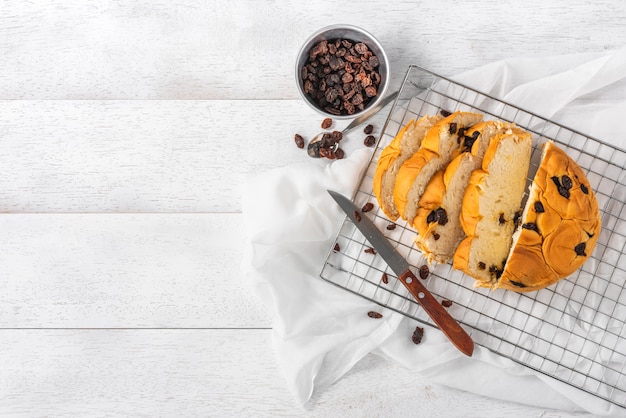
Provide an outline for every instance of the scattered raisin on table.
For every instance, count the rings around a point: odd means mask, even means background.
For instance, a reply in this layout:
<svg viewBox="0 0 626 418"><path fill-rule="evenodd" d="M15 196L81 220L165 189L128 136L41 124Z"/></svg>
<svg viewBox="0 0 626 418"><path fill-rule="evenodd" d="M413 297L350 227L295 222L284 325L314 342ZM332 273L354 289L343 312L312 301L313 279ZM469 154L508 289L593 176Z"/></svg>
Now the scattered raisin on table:
<svg viewBox="0 0 626 418"><path fill-rule="evenodd" d="M424 335L424 328L417 326L412 336L412 340L415 345L420 344Z"/></svg>
<svg viewBox="0 0 626 418"><path fill-rule="evenodd" d="M374 136L372 135L367 135L364 140L364 144L368 147L370 147L374 145L376 141Z"/></svg>
<svg viewBox="0 0 626 418"><path fill-rule="evenodd" d="M354 213L354 217L356 221L356 222L360 222L361 220L361 216L359 212L355 210Z"/></svg>
<svg viewBox="0 0 626 418"><path fill-rule="evenodd" d="M369 124L364 128L363 132L367 135L371 134L373 131L373 125Z"/></svg>
<svg viewBox="0 0 626 418"><path fill-rule="evenodd" d="M395 230L397 225L395 223L391 223L386 226L387 231L388 230Z"/></svg>
<svg viewBox="0 0 626 418"><path fill-rule="evenodd" d="M376 250L372 247L368 247L363 251L366 253L371 254L375 254L373 255L377 254Z"/></svg>
<svg viewBox="0 0 626 418"><path fill-rule="evenodd" d="M425 264L423 264L419 269L419 275L422 280L426 280L428 277L430 273L428 266Z"/></svg>
<svg viewBox="0 0 626 418"><path fill-rule="evenodd" d="M340 250L340 245L337 243L336 242L333 249L335 252L339 252Z"/></svg>
<svg viewBox="0 0 626 418"><path fill-rule="evenodd" d="M383 317L383 315L381 313L373 311L369 311L368 314L369 317L372 318L379 319Z"/></svg>
<svg viewBox="0 0 626 418"><path fill-rule="evenodd" d="M374 206L373 203L369 202L362 207L361 211L364 212L368 212L372 210Z"/></svg>
<svg viewBox="0 0 626 418"><path fill-rule="evenodd" d="M295 134L294 139L296 146L301 149L304 148L304 138L299 134Z"/></svg>
<svg viewBox="0 0 626 418"><path fill-rule="evenodd" d="M384 284L388 284L389 280L388 279L388 275L385 271L382 275L381 279Z"/></svg>
<svg viewBox="0 0 626 418"><path fill-rule="evenodd" d="M332 119L330 118L324 118L321 124L321 128L323 129L327 129L331 127L332 125Z"/></svg>
<svg viewBox="0 0 626 418"><path fill-rule="evenodd" d="M442 306L446 308L448 308L452 306L453 302L449 300L445 299L441 301Z"/></svg>

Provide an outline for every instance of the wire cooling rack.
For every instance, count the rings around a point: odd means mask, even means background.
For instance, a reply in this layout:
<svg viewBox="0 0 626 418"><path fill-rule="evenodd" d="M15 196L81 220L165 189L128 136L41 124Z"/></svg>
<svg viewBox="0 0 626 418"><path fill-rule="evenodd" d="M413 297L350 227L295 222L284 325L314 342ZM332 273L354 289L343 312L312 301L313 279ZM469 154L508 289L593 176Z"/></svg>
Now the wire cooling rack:
<svg viewBox="0 0 626 418"><path fill-rule="evenodd" d="M540 145L554 139L584 170L598 199L603 227L595 249L585 264L571 276L546 289L529 293L473 288L474 280L446 264L431 267L431 273L425 284L435 297L452 302L449 311L472 337L475 343L512 360L620 406L626 407L626 205L626 152L418 67L411 66L406 75L400 93L389 114L375 151L353 200L360 207L370 201L377 208L368 214L415 270L426 262L414 244L415 233L403 222L392 223L380 210L372 193L373 175L380 152L411 119L446 111L458 110L482 113L486 118L513 122L532 133L534 142L528 181L532 179L541 157ZM370 244L346 217L337 236L338 252L331 248L320 275L325 280L383 306L428 325L434 324L379 256L364 252ZM389 277L383 283L383 272Z"/></svg>

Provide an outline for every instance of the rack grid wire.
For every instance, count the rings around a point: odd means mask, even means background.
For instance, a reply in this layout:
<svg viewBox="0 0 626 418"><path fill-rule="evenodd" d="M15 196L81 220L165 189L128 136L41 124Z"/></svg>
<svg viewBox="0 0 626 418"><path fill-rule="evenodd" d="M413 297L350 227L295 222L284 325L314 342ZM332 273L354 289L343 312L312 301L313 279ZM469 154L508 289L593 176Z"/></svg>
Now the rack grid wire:
<svg viewBox="0 0 626 418"><path fill-rule="evenodd" d="M419 67L409 66L399 94L391 109L371 159L352 198L358 208L370 201L376 208L367 214L415 270L427 262L414 244L415 232L404 222L392 222L379 209L372 191L373 174L381 151L410 120L424 115L457 110L483 113L485 118L512 122L533 134L533 148L528 180L529 184L541 158L541 145L550 139L561 146L583 169L598 200L602 219L602 230L594 251L584 265L572 275L545 289L527 293L475 288L473 279L456 270L449 263L430 266L431 273L424 283L437 299L452 301L449 312L471 336L475 343L516 362L622 407L626 407L626 171L623 166L626 161L626 152L607 144ZM370 243L346 217L335 240L339 247L338 252L333 242L320 273L320 278L387 308L428 325L434 324L379 256L365 252ZM383 272L389 278L383 282Z"/></svg>

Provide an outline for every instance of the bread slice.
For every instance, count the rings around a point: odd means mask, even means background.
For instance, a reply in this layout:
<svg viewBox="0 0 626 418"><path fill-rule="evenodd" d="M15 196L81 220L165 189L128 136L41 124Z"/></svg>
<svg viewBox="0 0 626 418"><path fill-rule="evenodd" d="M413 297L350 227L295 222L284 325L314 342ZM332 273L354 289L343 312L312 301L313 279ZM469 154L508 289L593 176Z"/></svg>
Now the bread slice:
<svg viewBox="0 0 626 418"><path fill-rule="evenodd" d="M483 159L481 168L472 172L464 197L460 218L461 225L467 237L459 245L453 257L453 267L463 271L476 279L476 286L491 287L497 282L501 275L512 245L512 238L516 221L521 215L521 205L526 185L532 147L532 134L513 126L506 131L495 136L491 141Z"/></svg>
<svg viewBox="0 0 626 418"><path fill-rule="evenodd" d="M378 160L373 180L373 191L382 210L389 219L395 221L399 216L393 197L394 188L398 171L404 162L408 159L419 149L428 130L438 121L443 117L438 115L432 116L425 115L416 121L412 120L401 129L391 143L384 148L381 153Z"/></svg>
<svg viewBox="0 0 626 418"><path fill-rule="evenodd" d="M418 234L415 240L417 246L422 252L429 263L446 263L452 258L457 247L465 235L459 219L464 195L471 173L480 167L484 156L491 140L495 136L503 133L512 126L507 123L492 121L485 121L477 124L465 131L464 136L461 142L463 152L454 158L446 168L438 171L429 182L419 202L416 216L413 225Z"/></svg>
<svg viewBox="0 0 626 418"><path fill-rule="evenodd" d="M533 291L549 286L570 275L584 263L591 254L600 235L601 223L597 200L582 169L561 149L551 141L544 145L542 152L542 159L529 191L529 197L522 216L523 221L513 237L513 245L501 277L492 287L520 291Z"/></svg>
<svg viewBox="0 0 626 418"><path fill-rule="evenodd" d="M412 224L417 213L418 203L428 183L435 173L446 166L460 151L459 133L482 120L482 115L468 112L456 112L438 121L427 133L419 150L403 163L398 172L394 189L394 202L400 217Z"/></svg>

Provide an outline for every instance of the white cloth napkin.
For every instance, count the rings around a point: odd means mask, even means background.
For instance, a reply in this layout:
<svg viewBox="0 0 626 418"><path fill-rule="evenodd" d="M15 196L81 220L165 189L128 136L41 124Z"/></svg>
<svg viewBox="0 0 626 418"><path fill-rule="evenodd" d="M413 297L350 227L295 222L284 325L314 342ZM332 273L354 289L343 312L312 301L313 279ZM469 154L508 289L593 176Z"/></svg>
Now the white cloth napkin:
<svg viewBox="0 0 626 418"><path fill-rule="evenodd" d="M289 386L300 403L306 402L315 390L323 390L339 379L369 352L403 365L430 381L495 398L568 411L584 410L599 415L625 414L622 409L477 346L473 358L466 357L457 351L438 330L429 327L422 343L416 346L409 339L417 323L395 312L383 310L378 306L321 280L318 275L344 216L325 191L332 188L350 197L372 153L369 149L348 150L348 158L331 162L311 161L279 168L250 178L244 188L243 210L247 239L243 268L252 288L272 314L276 358ZM626 140L623 136L622 119L626 112L626 47L617 51L551 57L507 59L455 76L457 81L589 135L626 149ZM383 312L383 319L373 321L363 313L372 310Z"/></svg>

